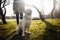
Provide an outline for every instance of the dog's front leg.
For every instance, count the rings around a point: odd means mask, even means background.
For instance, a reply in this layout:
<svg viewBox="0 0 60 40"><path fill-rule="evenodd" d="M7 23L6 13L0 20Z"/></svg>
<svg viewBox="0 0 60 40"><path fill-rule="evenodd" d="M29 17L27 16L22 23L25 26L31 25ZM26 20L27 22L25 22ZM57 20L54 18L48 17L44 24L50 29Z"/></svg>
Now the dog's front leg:
<svg viewBox="0 0 60 40"><path fill-rule="evenodd" d="M22 36L25 36L25 26L23 24L22 29Z"/></svg>
<svg viewBox="0 0 60 40"><path fill-rule="evenodd" d="M19 26L17 26L16 29L16 34L19 34Z"/></svg>

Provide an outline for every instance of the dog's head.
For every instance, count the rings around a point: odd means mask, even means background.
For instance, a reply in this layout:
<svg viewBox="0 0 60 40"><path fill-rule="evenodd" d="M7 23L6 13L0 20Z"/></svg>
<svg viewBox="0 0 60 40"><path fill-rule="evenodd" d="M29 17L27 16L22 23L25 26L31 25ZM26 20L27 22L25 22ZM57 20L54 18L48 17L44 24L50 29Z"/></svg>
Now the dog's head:
<svg viewBox="0 0 60 40"><path fill-rule="evenodd" d="M31 16L32 12L32 10L31 9L27 9L25 12L26 17L27 16Z"/></svg>

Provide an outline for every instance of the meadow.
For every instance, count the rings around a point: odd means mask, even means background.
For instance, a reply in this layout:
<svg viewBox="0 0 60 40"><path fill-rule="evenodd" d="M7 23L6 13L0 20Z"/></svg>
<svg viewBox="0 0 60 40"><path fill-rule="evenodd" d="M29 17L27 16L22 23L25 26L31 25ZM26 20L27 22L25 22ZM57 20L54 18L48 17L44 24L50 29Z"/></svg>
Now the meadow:
<svg viewBox="0 0 60 40"><path fill-rule="evenodd" d="M37 20L33 20L31 21L30 30L31 34L26 34L26 36L24 37L17 35L16 34L15 30L17 26L16 21L16 20L7 21L7 24L4 24L4 26L0 20L0 40L59 40L60 38L60 19L46 19L45 21Z"/></svg>

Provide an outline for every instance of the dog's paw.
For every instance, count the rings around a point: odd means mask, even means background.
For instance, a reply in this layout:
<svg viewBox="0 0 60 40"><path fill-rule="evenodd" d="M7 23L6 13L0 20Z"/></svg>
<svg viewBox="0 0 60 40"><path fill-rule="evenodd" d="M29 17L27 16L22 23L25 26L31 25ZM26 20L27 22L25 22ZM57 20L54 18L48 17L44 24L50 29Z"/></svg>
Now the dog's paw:
<svg viewBox="0 0 60 40"><path fill-rule="evenodd" d="M25 34L22 34L22 36L25 36Z"/></svg>
<svg viewBox="0 0 60 40"><path fill-rule="evenodd" d="M30 34L31 34L31 32L27 32Z"/></svg>
<svg viewBox="0 0 60 40"><path fill-rule="evenodd" d="M30 32L24 32L30 34L32 33Z"/></svg>

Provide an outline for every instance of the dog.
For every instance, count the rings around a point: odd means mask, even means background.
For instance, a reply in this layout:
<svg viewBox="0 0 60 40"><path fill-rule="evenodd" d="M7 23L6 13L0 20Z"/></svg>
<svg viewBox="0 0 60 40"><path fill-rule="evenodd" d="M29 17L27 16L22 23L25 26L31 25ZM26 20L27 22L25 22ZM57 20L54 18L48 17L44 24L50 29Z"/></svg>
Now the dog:
<svg viewBox="0 0 60 40"><path fill-rule="evenodd" d="M31 9L27 9L25 12L25 16L23 18L20 22L16 29L16 33L19 34L19 31L21 33L22 31L22 36L25 36L26 27L28 30L29 33L29 27L31 23L31 21L32 17L31 19L32 11Z"/></svg>

